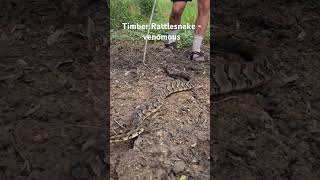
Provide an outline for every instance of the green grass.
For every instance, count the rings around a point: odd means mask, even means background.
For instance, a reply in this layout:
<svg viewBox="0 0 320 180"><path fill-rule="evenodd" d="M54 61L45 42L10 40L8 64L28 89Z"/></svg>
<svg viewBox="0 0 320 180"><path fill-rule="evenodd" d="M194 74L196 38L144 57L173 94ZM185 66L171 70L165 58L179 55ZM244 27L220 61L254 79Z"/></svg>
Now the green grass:
<svg viewBox="0 0 320 180"><path fill-rule="evenodd" d="M155 21L164 23L168 22L172 6L172 2L169 0L157 0L157 5ZM184 11L182 18L182 24L187 24L185 23L193 24L195 21L197 13L197 6L196 1L194 1L188 3ZM150 17L150 14L149 15Z"/></svg>
<svg viewBox="0 0 320 180"><path fill-rule="evenodd" d="M148 24L154 0L110 0L111 30L111 36L112 40L127 40L144 41L142 36L147 34L147 30L124 30L122 24L123 22L144 24ZM169 0L157 0L157 4L152 22L158 24L167 23L169 19L172 6L172 2ZM197 14L197 6L196 1L188 3L184 11L182 18L182 24L194 24ZM181 38L178 45L182 47L191 45L193 37L193 30L191 29L189 30L179 30L179 34ZM152 35L165 34L169 33L169 30L151 30L150 33ZM208 28L205 35L205 41L209 41L209 28Z"/></svg>

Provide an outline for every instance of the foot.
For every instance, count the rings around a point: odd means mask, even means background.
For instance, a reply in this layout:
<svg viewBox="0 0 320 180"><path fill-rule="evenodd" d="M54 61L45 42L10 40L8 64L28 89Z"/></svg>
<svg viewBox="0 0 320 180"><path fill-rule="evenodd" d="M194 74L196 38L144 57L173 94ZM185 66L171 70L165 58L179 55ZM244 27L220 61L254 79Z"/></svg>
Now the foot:
<svg viewBox="0 0 320 180"><path fill-rule="evenodd" d="M164 51L168 52L172 52L175 48L176 50L176 42L171 42L173 43L167 43L166 42Z"/></svg>
<svg viewBox="0 0 320 180"><path fill-rule="evenodd" d="M198 61L205 61L204 53L202 52L191 52L190 57L191 60Z"/></svg>

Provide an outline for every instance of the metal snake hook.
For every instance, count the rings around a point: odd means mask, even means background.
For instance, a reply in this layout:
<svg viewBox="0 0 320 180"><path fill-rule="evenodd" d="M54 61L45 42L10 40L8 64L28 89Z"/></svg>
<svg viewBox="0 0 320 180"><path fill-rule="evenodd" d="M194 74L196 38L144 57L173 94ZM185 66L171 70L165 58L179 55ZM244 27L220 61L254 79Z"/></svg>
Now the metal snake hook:
<svg viewBox="0 0 320 180"><path fill-rule="evenodd" d="M152 20L153 16L156 3L156 0L154 0L152 11L150 16L148 29L147 34L147 36L146 37L148 37L150 30ZM145 45L144 49L143 62L144 65L147 66L146 62L145 64L146 51L148 40L147 38L146 38Z"/></svg>

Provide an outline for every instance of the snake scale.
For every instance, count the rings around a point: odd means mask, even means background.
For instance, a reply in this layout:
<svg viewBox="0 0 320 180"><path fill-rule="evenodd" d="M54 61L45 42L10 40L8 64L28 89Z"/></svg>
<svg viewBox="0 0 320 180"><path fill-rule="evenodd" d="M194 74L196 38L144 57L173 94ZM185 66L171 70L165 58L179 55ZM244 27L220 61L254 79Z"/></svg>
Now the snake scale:
<svg viewBox="0 0 320 180"><path fill-rule="evenodd" d="M245 61L243 62L219 62L212 59L210 65L211 90L210 91L211 95L216 96L237 91L247 90L261 85L269 81L274 76L274 70L271 51L267 48L259 47L255 44L241 38L227 37L216 37L211 45L211 49L220 50L241 55ZM151 115L159 110L168 96L174 93L191 90L197 86L197 82L191 79L190 81L173 81L167 84L162 88L153 96L142 105L135 110L132 115L133 126L133 130L126 133L117 135L110 137L110 142L120 142L135 138L141 134L144 130L143 121ZM84 154L83 160L76 164L72 171L75 179L105 179L108 175L106 157L105 152L106 142L104 137L99 141L103 144L97 143L87 148Z"/></svg>
<svg viewBox="0 0 320 180"><path fill-rule="evenodd" d="M154 96L145 103L139 107L135 110L132 116L134 129L124 134L112 136L110 139L110 142L114 142L125 141L136 137L141 134L144 130L141 123L148 117L160 109L163 103L168 96L174 93L185 91L192 89L194 87L192 83L189 81L182 81L176 80L178 81L173 81L167 84L162 88L156 92Z"/></svg>
<svg viewBox="0 0 320 180"><path fill-rule="evenodd" d="M213 43L213 48L233 53L239 54L247 61L240 63L235 62L231 63L227 63L215 62L211 63L211 72L210 74L213 85L211 89L211 95L220 95L236 91L247 90L262 85L272 78L274 73L271 61L271 52L266 48L259 48L254 44L244 40L231 37L218 37ZM132 139L140 135L144 130L141 123L152 114L158 111L167 97L174 93L190 90L197 85L196 83L191 81L179 81L181 80L168 83L165 87L160 89L154 96L134 111L132 117L134 129L126 133L110 137L110 142L118 142Z"/></svg>
<svg viewBox="0 0 320 180"><path fill-rule="evenodd" d="M260 47L255 44L244 39L230 36L231 37L216 37L213 41L213 49L220 50L241 55L245 61L243 62L231 62L225 63L213 62L210 67L211 75L211 81L214 85L211 85L211 95L219 95L228 93L238 91L246 90L254 88L266 83L274 76L275 72L274 68L273 55L271 49L264 47Z"/></svg>

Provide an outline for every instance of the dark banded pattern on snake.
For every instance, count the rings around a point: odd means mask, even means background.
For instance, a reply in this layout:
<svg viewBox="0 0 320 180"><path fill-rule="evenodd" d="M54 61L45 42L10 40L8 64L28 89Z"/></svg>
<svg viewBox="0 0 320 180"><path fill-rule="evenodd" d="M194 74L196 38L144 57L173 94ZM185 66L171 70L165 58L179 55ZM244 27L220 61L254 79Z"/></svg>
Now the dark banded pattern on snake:
<svg viewBox="0 0 320 180"><path fill-rule="evenodd" d="M243 62L232 62L224 63L212 61L211 66L211 79L213 83L211 91L211 95L219 95L237 91L247 90L261 85L269 81L273 77L274 73L274 69L272 60L272 54L271 50L264 47L259 47L252 43L246 40L233 37L218 37L214 40L212 48L216 50L221 50L227 52L238 54L243 57L247 61Z"/></svg>
<svg viewBox="0 0 320 180"><path fill-rule="evenodd" d="M259 47L245 40L237 38L225 37L216 37L214 42L211 47L213 49L239 54L247 61L239 63L223 63L214 61L211 63L210 74L212 84L211 85L211 95L216 96L232 92L250 89L261 85L267 82L273 77L274 73L272 54L268 49ZM160 109L165 100L170 94L182 91L190 90L198 83L187 81L173 81L168 84L157 92L154 96L145 103L136 109L132 115L133 125L133 130L123 134L112 136L110 141L113 142L125 141L139 136L144 130L143 121L151 115ZM78 175L82 172L88 171L88 175L93 176L93 179L104 179L106 176L107 162L103 159L107 156L102 156L100 152L105 152L106 145L93 145L83 154L91 156L84 156L82 165L76 165L73 169L74 174ZM90 177L86 178L75 178L78 179L90 179ZM103 150L97 149L95 148L100 146ZM105 143L105 138L101 140Z"/></svg>
<svg viewBox="0 0 320 180"><path fill-rule="evenodd" d="M237 63L232 62L226 63L215 62L211 63L211 79L213 83L211 91L211 95L215 96L232 92L250 89L262 85L271 79L274 74L273 68L271 62L272 52L266 48L261 48L250 42L245 40L232 37L221 37L216 39L213 44L213 48L216 49L239 54L246 60L245 62ZM182 91L191 90L195 84L190 81L172 81L163 88L158 91L152 98L135 110L132 116L134 129L124 134L117 135L110 137L110 142L114 142L125 141L139 136L144 130L144 129L141 123L148 117L160 109L163 103L168 96L174 93Z"/></svg>
<svg viewBox="0 0 320 180"><path fill-rule="evenodd" d="M136 137L140 135L144 130L142 123L145 119L160 109L164 102L167 97L174 93L190 90L194 87L192 83L189 81L183 81L177 80L171 82L167 84L162 88L156 92L154 96L142 105L136 109L132 115L133 125L134 129L126 133L118 135L113 136L110 138L110 142L115 142L124 141L135 138Z"/></svg>

